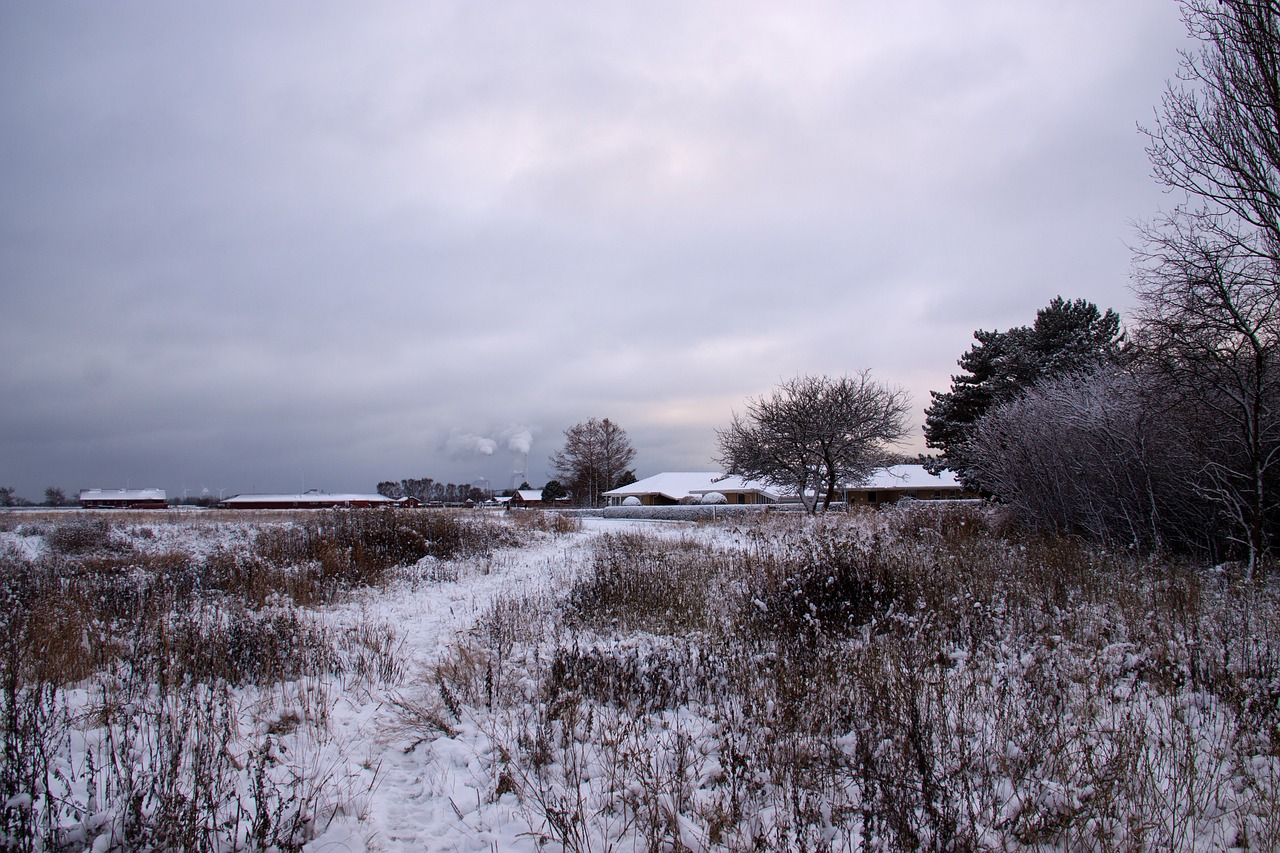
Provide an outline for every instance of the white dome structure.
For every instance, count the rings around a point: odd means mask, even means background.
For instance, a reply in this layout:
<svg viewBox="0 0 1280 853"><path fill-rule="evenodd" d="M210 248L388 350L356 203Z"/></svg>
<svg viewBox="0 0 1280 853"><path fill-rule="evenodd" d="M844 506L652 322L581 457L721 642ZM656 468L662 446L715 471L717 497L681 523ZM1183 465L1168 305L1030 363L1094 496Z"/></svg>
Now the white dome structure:
<svg viewBox="0 0 1280 853"><path fill-rule="evenodd" d="M622 501L622 506L641 506L642 502L640 498L635 496L629 496Z"/></svg>
<svg viewBox="0 0 1280 853"><path fill-rule="evenodd" d="M727 497L722 493L713 491L703 495L700 502L705 505L720 505L729 503Z"/></svg>

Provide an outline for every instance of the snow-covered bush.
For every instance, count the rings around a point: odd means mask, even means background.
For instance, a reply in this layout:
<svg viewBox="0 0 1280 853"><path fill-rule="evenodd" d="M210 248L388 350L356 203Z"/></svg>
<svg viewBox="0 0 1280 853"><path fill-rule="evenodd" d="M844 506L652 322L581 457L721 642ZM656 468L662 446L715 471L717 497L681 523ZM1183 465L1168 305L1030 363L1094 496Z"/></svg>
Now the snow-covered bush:
<svg viewBox="0 0 1280 853"><path fill-rule="evenodd" d="M53 552L61 554L72 554L96 550L111 550L117 547L117 543L113 540L111 523L105 518L92 516L85 516L70 519L53 525L45 535L46 544Z"/></svg>

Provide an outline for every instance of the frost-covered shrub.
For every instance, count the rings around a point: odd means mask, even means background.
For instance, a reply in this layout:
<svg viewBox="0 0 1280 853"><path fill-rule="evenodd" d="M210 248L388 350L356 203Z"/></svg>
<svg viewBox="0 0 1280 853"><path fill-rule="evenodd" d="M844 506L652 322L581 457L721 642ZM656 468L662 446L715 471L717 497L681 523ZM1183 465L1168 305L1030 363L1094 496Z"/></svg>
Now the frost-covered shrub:
<svg viewBox="0 0 1280 853"><path fill-rule="evenodd" d="M60 554L74 554L99 550L110 550L119 547L113 537L111 523L107 518L84 516L54 524L45 535L46 542L52 552Z"/></svg>
<svg viewBox="0 0 1280 853"><path fill-rule="evenodd" d="M753 580L752 597L745 621L768 634L784 640L815 637L820 635L841 636L883 614L896 604L913 603L911 579L900 563L886 550L844 535L839 527L825 527L790 542L786 556L780 556Z"/></svg>
<svg viewBox="0 0 1280 853"><path fill-rule="evenodd" d="M268 684L337 671L338 667L333 638L328 631L293 608L281 607L253 610L235 606L208 605L195 612L176 612L166 615L153 631L141 637L129 654L134 664L153 678L170 680L177 684L189 683Z"/></svg>
<svg viewBox="0 0 1280 853"><path fill-rule="evenodd" d="M675 708L692 701L704 701L707 696L726 687L727 671L721 660L705 655L704 650L685 644L633 644L583 645L576 643L568 647L557 648L550 662L544 688L546 700L553 705L567 695L579 696L636 713Z"/></svg>
<svg viewBox="0 0 1280 853"><path fill-rule="evenodd" d="M718 619L718 587L715 555L696 543L685 540L659 540L639 534L622 533L604 535L594 544L590 569L570 590L566 604L566 612L574 623L624 629L640 629L659 633L684 632L708 626Z"/></svg>
<svg viewBox="0 0 1280 853"><path fill-rule="evenodd" d="M1211 573L1188 564L1143 562L1071 538L1009 538L983 508L918 504L882 512L813 520L764 513L670 537L672 531L601 538L563 604L540 621L552 629L478 653L440 682L451 721L477 714L498 732L495 792L516 791L530 812L531 829L574 849L634 845L648 849L1125 849L1274 848L1280 841L1280 619L1275 590L1224 567Z"/></svg>
<svg viewBox="0 0 1280 853"><path fill-rule="evenodd" d="M0 848L7 850L98 849L300 849L314 834L335 780L315 770L316 750L328 741L325 683L397 683L404 675L393 630L387 625L369 622L337 631L294 605L288 583L307 584L306 571L276 569L247 553L251 536L201 557L179 551L140 552L92 544L117 541L110 526L130 521L123 515L85 525L50 525L77 533L34 560L15 548L0 549L0 756ZM278 717L255 725L258 713Z"/></svg>
<svg viewBox="0 0 1280 853"><path fill-rule="evenodd" d="M87 676L93 658L92 651L84 646L86 625L91 615L82 596L68 588L56 565L48 561L29 561L12 551L0 549L0 679L14 687L46 682L60 685Z"/></svg>
<svg viewBox="0 0 1280 853"><path fill-rule="evenodd" d="M275 568L309 563L320 568L315 582L327 590L380 585L387 581L392 568L413 564L426 557L445 559L488 554L496 548L520 545L522 540L509 525L486 517L445 510L386 510L335 511L309 514L293 525L262 529L254 546L254 555Z"/></svg>
<svg viewBox="0 0 1280 853"><path fill-rule="evenodd" d="M540 510L510 512L511 520L517 528L527 531L534 531L556 535L566 535L572 533L580 532L582 528L580 517L569 515L564 513Z"/></svg>

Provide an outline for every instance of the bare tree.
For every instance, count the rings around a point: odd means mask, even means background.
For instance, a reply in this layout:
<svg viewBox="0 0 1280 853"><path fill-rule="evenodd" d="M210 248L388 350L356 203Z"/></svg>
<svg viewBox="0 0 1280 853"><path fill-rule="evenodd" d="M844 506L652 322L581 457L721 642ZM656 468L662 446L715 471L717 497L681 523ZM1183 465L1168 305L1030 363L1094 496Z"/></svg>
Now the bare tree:
<svg viewBox="0 0 1280 853"><path fill-rule="evenodd" d="M887 446L901 443L908 433L909 396L902 389L889 387L873 381L868 370L849 377L800 376L783 383L770 395L748 400L744 416L735 412L729 428L717 431L720 463L732 473L788 489L795 489L809 513L816 513L820 497L824 511L841 486L865 482L875 467L884 464Z"/></svg>
<svg viewBox="0 0 1280 853"><path fill-rule="evenodd" d="M567 484L576 502L581 505L596 506L600 503L602 494L618 485L636 455L624 430L607 418L600 420L593 418L565 430L565 444L551 456L550 461L558 477Z"/></svg>
<svg viewBox="0 0 1280 853"><path fill-rule="evenodd" d="M1213 234L1197 229L1194 222L1183 222L1149 236L1136 289L1142 302L1137 340L1141 354L1173 392L1194 403L1185 410L1195 426L1196 447L1200 455L1200 485L1226 513L1247 553L1251 572L1270 556L1270 534L1278 508L1274 490L1280 477L1280 290L1272 282L1273 263L1237 246L1222 245Z"/></svg>
<svg viewBox="0 0 1280 853"><path fill-rule="evenodd" d="M1186 193L1190 203L1175 208L1163 224L1190 222L1216 246L1233 246L1239 252L1275 262L1280 260L1280 4L1274 0L1182 0L1183 17L1190 35L1200 43L1197 50L1182 51L1178 84L1168 86L1155 127L1144 130L1150 141L1148 152L1157 181Z"/></svg>
<svg viewBox="0 0 1280 853"><path fill-rule="evenodd" d="M1178 84L1168 87L1155 128L1146 130L1154 176L1167 187L1184 193L1187 201L1143 229L1136 288L1143 305L1140 333L1143 352L1172 388L1197 401L1197 433L1202 460L1202 486L1227 513L1247 551L1251 570L1257 570L1269 554L1280 425L1276 423L1280 276L1280 3L1275 0L1182 0L1183 18L1198 47L1182 54Z"/></svg>

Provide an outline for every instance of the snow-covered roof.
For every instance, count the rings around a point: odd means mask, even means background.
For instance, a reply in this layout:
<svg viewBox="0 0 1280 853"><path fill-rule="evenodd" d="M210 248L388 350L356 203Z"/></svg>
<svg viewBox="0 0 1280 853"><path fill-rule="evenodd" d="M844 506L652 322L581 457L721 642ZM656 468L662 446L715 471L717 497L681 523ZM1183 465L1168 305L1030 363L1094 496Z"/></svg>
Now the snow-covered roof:
<svg viewBox="0 0 1280 853"><path fill-rule="evenodd" d="M606 497L617 498L658 494L675 502L690 496L701 496L712 492L729 493L761 493L775 500L794 496L794 491L781 489L735 475L726 475L719 472L664 472L644 479L632 484L605 492ZM940 476L929 473L922 465L897 465L875 471L867 483L849 487L850 490L941 489L962 489L953 472L943 471Z"/></svg>
<svg viewBox="0 0 1280 853"><path fill-rule="evenodd" d="M166 500L166 491L162 489L83 489L79 495L79 500L143 501Z"/></svg>
<svg viewBox="0 0 1280 853"><path fill-rule="evenodd" d="M778 499L781 493L776 489L756 481L745 480L737 475L726 475L720 472L665 472L648 477L635 483L605 492L606 497L624 498L629 496L658 495L676 501L694 495L702 495L711 492L729 493L756 492Z"/></svg>
<svg viewBox="0 0 1280 853"><path fill-rule="evenodd" d="M294 503L298 504L315 503L345 503L352 502L375 503L395 503L394 499L378 494L332 494L311 491L303 494L241 494L225 499L222 503L231 505L247 503Z"/></svg>
<svg viewBox="0 0 1280 853"><path fill-rule="evenodd" d="M738 475L726 475L720 474L708 487L691 490L690 494L705 495L713 492L722 494L731 493L760 493L777 500L787 494L795 494L791 491L780 490L775 487L753 480L747 480Z"/></svg>
<svg viewBox="0 0 1280 853"><path fill-rule="evenodd" d="M515 494L519 496L522 501L527 502L538 502L542 501L542 489L526 489L524 490L516 490Z"/></svg>
<svg viewBox="0 0 1280 853"><path fill-rule="evenodd" d="M921 465L908 464L892 466L877 470L866 483L848 487L851 489L870 490L963 488L953 471L945 470L939 475L932 474Z"/></svg>
<svg viewBox="0 0 1280 853"><path fill-rule="evenodd" d="M723 475L719 472L665 472L648 477L631 484L605 492L605 497L624 497L658 494L676 502L698 490L708 491L715 489L714 482Z"/></svg>

